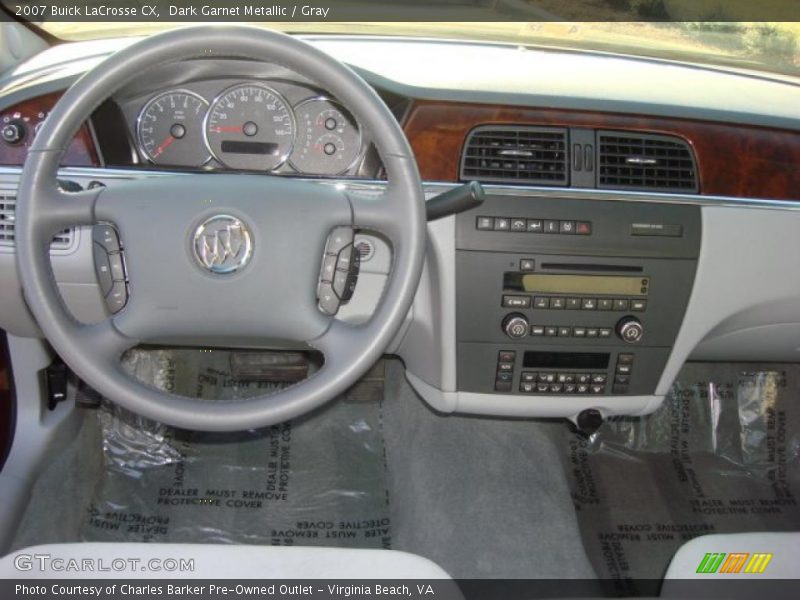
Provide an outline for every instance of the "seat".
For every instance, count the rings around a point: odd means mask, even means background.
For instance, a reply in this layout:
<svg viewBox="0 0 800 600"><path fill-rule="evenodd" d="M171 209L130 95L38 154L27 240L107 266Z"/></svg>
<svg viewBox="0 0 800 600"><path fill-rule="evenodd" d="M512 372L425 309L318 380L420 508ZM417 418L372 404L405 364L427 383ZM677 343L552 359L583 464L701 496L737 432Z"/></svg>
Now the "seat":
<svg viewBox="0 0 800 600"><path fill-rule="evenodd" d="M0 578L58 578L143 578L185 579L189 578L240 579L450 579L449 575L432 561L416 555L400 551L311 547L284 547L201 544L129 543L86 543L39 545L15 551L0 559Z"/></svg>

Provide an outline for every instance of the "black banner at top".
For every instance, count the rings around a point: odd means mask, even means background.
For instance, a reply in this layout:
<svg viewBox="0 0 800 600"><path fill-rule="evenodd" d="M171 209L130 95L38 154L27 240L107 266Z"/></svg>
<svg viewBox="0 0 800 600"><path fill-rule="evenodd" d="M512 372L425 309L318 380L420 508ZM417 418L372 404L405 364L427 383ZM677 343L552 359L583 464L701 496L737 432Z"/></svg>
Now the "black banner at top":
<svg viewBox="0 0 800 600"><path fill-rule="evenodd" d="M0 0L3 9L0 19L36 22L120 21L155 22L383 22L448 21L471 22L512 21L537 22L671 21L704 22L777 22L800 21L800 0L464 0L263 0Z"/></svg>

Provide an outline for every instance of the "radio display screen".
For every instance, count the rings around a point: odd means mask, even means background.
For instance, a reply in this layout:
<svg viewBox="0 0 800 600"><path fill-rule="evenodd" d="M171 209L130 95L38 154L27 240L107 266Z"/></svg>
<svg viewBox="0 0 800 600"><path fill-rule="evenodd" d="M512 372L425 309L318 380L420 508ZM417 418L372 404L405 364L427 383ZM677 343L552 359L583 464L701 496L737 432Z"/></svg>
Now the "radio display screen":
<svg viewBox="0 0 800 600"><path fill-rule="evenodd" d="M525 351L523 359L523 368L552 369L568 368L594 370L604 370L608 367L610 356L608 353L573 353L530 351Z"/></svg>
<svg viewBox="0 0 800 600"><path fill-rule="evenodd" d="M650 278L639 276L576 275L570 274L539 274L508 272L504 276L504 288L508 290L537 293L560 294L584 294L638 296L647 296Z"/></svg>

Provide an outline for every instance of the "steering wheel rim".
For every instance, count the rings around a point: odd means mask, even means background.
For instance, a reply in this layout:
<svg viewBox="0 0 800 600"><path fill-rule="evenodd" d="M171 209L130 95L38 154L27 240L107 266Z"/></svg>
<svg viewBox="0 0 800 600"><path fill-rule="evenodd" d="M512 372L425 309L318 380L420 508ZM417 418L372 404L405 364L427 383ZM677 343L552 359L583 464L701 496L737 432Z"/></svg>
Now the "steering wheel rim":
<svg viewBox="0 0 800 600"><path fill-rule="evenodd" d="M78 80L60 99L31 146L21 177L16 227L18 268L27 302L48 341L76 374L107 398L138 414L177 427L205 431L237 431L280 423L317 408L354 384L383 353L402 326L413 301L423 266L425 239L424 195L413 154L398 122L374 90L351 69L306 43L279 32L243 26L203 26L174 30L147 38L109 57ZM56 179L59 163L76 131L100 103L146 69L161 63L206 57L254 59L283 66L314 81L346 105L373 141L384 165L388 181L385 191L377 197L348 193L333 186L264 175L196 174L141 179L74 193L60 191ZM325 364L311 377L282 391L240 400L207 401L170 394L127 376L119 362L125 350L154 338L153 331L179 333L194 322L201 333L215 339L221 326L225 333L263 341L280 338L303 342L323 353ZM91 326L73 319L60 297L49 259L49 243L55 233L66 227L112 221L121 232L131 282L131 300L123 311ZM392 242L392 268L381 299L370 321L354 327L309 309L316 306L316 280L325 246L324 232L340 226L381 232ZM248 221L254 229L253 263L232 277L203 275L191 259L186 234L211 215L232 212ZM269 311L258 319L258 301L242 301L226 325L222 309L213 305L238 290L261 296ZM269 274L279 280L268 288L259 284L269 266L265 256L289 261L289 276L273 268ZM191 298L208 300L202 322ZM306 239L299 257L289 256L298 239ZM312 289L306 289L312 278L308 271L315 252L317 256ZM183 227L183 233L171 235L169 228ZM171 295L162 284L175 281ZM289 216L292 228L280 223ZM188 271L175 272L182 264ZM291 301L295 306L276 306Z"/></svg>

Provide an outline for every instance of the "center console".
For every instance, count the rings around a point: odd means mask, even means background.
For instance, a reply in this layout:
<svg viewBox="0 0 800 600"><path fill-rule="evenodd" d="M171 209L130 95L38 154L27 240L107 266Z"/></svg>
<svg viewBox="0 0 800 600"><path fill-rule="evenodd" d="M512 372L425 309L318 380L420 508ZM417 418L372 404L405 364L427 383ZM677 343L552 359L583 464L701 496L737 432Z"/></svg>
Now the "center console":
<svg viewBox="0 0 800 600"><path fill-rule="evenodd" d="M489 196L481 207L458 215L456 228L456 379L458 392L529 397L529 402L544 402L546 397L646 396L654 393L679 330L692 289L700 247L701 219L699 207L689 205L501 196Z"/></svg>

